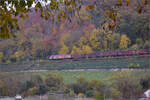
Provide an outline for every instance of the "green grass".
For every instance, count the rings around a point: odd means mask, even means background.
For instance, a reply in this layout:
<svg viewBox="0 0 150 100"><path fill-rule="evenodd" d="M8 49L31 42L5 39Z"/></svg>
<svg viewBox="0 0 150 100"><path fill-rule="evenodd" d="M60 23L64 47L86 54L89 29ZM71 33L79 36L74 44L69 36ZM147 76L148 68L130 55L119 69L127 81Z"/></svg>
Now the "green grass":
<svg viewBox="0 0 150 100"><path fill-rule="evenodd" d="M120 72L121 71L95 71L97 72L89 71L71 71L67 72L63 71L58 71L54 72L43 72L37 73L43 77L44 80L48 74L53 74L62 76L64 79L64 83L74 83L78 80L77 79L82 77L87 79L88 80L106 80L110 78L112 76ZM138 77L139 77L145 74L146 74L150 73L150 71L131 71Z"/></svg>
<svg viewBox="0 0 150 100"><path fill-rule="evenodd" d="M110 72L106 71L100 72L96 72L82 71L70 72L58 71L56 72L51 72L39 73L43 76L41 77L44 77L45 79L46 75L50 74L54 74L58 75L63 76L65 84L66 83L72 83L76 82L77 79L83 77L87 79L88 80L93 80L100 79L98 80L104 79L116 73L117 72L108 71Z"/></svg>
<svg viewBox="0 0 150 100"><path fill-rule="evenodd" d="M78 80L77 79L82 77L88 80L101 80L105 81L109 80L112 76L117 74L118 73L122 71L56 71L54 72L24 72L26 73L18 72L9 72L11 73L5 72L1 72L2 75L10 76L17 77L20 79L24 79L21 81L23 81L27 80L31 78L31 75L36 74L40 75L43 79L44 80L45 80L48 74L53 74L62 76L64 80L64 83L68 84L69 83L74 83ZM138 78L139 77L141 77L147 74L150 75L150 71L128 71L131 72Z"/></svg>

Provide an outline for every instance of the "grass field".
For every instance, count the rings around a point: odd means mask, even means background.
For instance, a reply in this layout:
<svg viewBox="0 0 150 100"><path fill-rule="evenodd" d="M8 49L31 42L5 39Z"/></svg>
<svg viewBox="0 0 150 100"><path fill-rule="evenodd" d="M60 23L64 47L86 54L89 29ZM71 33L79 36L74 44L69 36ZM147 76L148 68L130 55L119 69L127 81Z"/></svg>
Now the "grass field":
<svg viewBox="0 0 150 100"><path fill-rule="evenodd" d="M88 80L105 80L103 81L107 80L112 76L120 72L121 71L95 71L97 72L91 71L68 71L70 72L62 71L58 71L54 72L48 72L32 73L33 74L37 74L41 75L44 80L48 74L53 74L62 76L64 79L64 83L74 83L78 80L77 79L82 77L87 79ZM130 71L128 72L133 72L133 75L134 73L137 77L144 76L142 75L149 74L150 76L150 71Z"/></svg>
<svg viewBox="0 0 150 100"><path fill-rule="evenodd" d="M24 80L27 80L31 78L31 75L36 74L40 75L44 80L48 74L50 74L59 75L63 77L64 81L64 83L68 84L69 83L74 83L78 80L76 79L83 77L81 78L86 78L88 80L105 80L103 81L107 80L106 81L108 80L114 75L121 72L122 71L57 71L53 72L22 72L24 73L20 72L1 72L2 76L4 73L8 76L11 76L18 77ZM145 75L146 74L150 75L150 71L128 71L131 72L134 74L136 75L134 76L140 77Z"/></svg>
<svg viewBox="0 0 150 100"><path fill-rule="evenodd" d="M131 64L133 68L134 67L138 67L145 68L145 67L150 68L150 56L147 56L143 57L132 57L114 58L107 58L99 59L101 58L91 59L80 59L75 61L71 59L63 60L44 60L34 61L22 62L7 64L0 65L0 70L1 72L5 71L6 72L14 71L31 70L53 70L70 69L77 69L98 68L123 68L130 67Z"/></svg>
<svg viewBox="0 0 150 100"><path fill-rule="evenodd" d="M116 73L117 72L110 71L106 71L96 72L82 71L68 72L62 71L59 71L55 72L50 72L38 73L44 78L49 74L54 74L58 75L63 76L65 84L66 83L72 83L76 82L77 79L83 77L87 79L88 80L94 80L99 79L100 80L105 79Z"/></svg>

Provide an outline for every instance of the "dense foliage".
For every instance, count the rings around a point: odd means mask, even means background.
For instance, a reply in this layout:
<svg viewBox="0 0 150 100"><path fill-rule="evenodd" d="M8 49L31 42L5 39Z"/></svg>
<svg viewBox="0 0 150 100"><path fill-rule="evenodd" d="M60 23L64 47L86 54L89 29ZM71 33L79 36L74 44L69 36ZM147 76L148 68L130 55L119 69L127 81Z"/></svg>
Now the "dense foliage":
<svg viewBox="0 0 150 100"><path fill-rule="evenodd" d="M100 0L96 0L96 2L84 1L81 7L77 2L81 0L77 0L76 5L70 4L67 7L65 12L63 12L64 8L59 7L58 6L59 10L50 10L58 8L52 7L53 3L58 3L54 2L50 3L50 4L52 8L46 7L44 10L44 7L41 8L37 0L36 6L37 10L35 11L31 6L34 0L30 0L32 1L23 6L26 8L15 9L17 10L15 12L14 9L9 10L7 9L6 15L13 11L18 20L17 22L19 26L20 30L12 29L13 33L12 34L16 36L16 38L12 38L5 40L0 40L0 63L9 63L18 61L27 60L25 61L36 59L47 59L49 55L54 54L85 54L105 51L109 51L129 49L141 49L145 48L146 49L150 48L150 43L149 39L150 35L150 5L148 1L144 0L138 3L138 1L134 2L131 0L130 5L126 5L126 2L121 3L116 5L117 0L113 2ZM41 17L41 13L46 13L50 12L52 16L45 20ZM23 3L16 0L16 3L8 0L10 4L12 3L16 8ZM23 10L28 11L22 14L29 16L23 20L19 16ZM66 18L62 18L61 21L58 21L59 15L68 16L63 14L64 13L70 15ZM1 30L0 34L8 33ZM75 8L70 11L68 11L70 7ZM1 5L6 4L6 3L1 1ZM72 17L69 22L68 17ZM0 8L2 11L6 11L4 9ZM136 11L142 9L139 13ZM1 17L6 17L2 14ZM111 5L110 9L107 8ZM4 19L3 21L10 20ZM42 10L38 10L39 7ZM118 0L120 2L123 0ZM137 9L137 4L139 5ZM12 17L11 15L7 17ZM4 28L9 28L8 26ZM69 2L68 0L64 1ZM74 0L69 1L73 2ZM5 7L5 5L1 7ZM77 8L73 7L76 6ZM25 6L28 5L28 7Z"/></svg>
<svg viewBox="0 0 150 100"><path fill-rule="evenodd" d="M26 19L24 18L28 17L28 12L30 12L33 7L35 11L36 11L40 10L40 14L42 18L48 19L48 18L53 16L57 17L58 22L59 21L62 21L63 19L67 19L71 22L72 15L77 14L79 18L80 20L80 11L82 11L82 6L86 5L86 10L88 11L95 8L96 5L99 8L103 7L103 9L106 9L106 15L112 20L116 23L117 17L116 7L117 8L119 8L125 5L128 7L129 6L137 7L137 11L140 13L145 12L146 9L147 11L147 6L149 2L148 0L140 0L142 1L136 0L135 2L131 0L126 0L124 3L123 0L114 0L113 3L110 3L110 1L100 1L96 0L92 1L84 0L86 1L78 0L36 0L20 0L22 1L16 0L15 1L9 0L3 0L1 1L0 2L0 14L1 12L0 19L0 38L6 38L15 37L14 32L14 30L19 29L18 19L19 17L23 19ZM113 27L115 26L110 24L110 29L115 28ZM82 16L83 16L87 15L83 13ZM84 19L86 19L91 16L88 16ZM100 3L102 2L103 4ZM77 13L76 12L77 10Z"/></svg>

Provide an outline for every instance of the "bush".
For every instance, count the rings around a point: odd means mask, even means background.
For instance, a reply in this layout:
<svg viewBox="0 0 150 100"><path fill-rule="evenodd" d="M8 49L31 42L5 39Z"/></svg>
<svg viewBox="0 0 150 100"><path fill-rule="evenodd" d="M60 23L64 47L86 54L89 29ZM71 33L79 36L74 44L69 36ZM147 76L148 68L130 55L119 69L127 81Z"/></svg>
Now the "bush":
<svg viewBox="0 0 150 100"><path fill-rule="evenodd" d="M121 95L120 91L116 90L118 89L113 88L112 87L111 92L113 98L117 98L121 97Z"/></svg>
<svg viewBox="0 0 150 100"><path fill-rule="evenodd" d="M46 79L45 81L46 85L48 88L48 90L59 90L60 88L63 84L63 78L61 76L49 74Z"/></svg>
<svg viewBox="0 0 150 100"><path fill-rule="evenodd" d="M9 64L12 62L9 60L8 60L4 63Z"/></svg>
<svg viewBox="0 0 150 100"><path fill-rule="evenodd" d="M45 61L40 59L39 62L42 63Z"/></svg>
<svg viewBox="0 0 150 100"><path fill-rule="evenodd" d="M114 88L115 89L117 89L113 92L116 92L115 95L116 93L119 94L117 93L122 94L121 97L127 100L131 100L131 99L133 100L139 98L140 95L142 91L142 87L141 87L139 79L134 75L132 71L128 72L130 71L123 71L121 72L120 72L114 75L112 79L113 84L112 82L112 84Z"/></svg>
<svg viewBox="0 0 150 100"><path fill-rule="evenodd" d="M42 77L40 75L36 74L32 74L31 78L31 82L36 86L38 87L39 85L43 85L44 84L43 81Z"/></svg>
<svg viewBox="0 0 150 100"><path fill-rule="evenodd" d="M129 66L129 68L133 68L134 66L134 64L132 62Z"/></svg>
<svg viewBox="0 0 150 100"><path fill-rule="evenodd" d="M69 96L75 96L75 95L74 91L70 89L69 94Z"/></svg>
<svg viewBox="0 0 150 100"><path fill-rule="evenodd" d="M81 98L85 96L84 95L83 93L79 93L78 96L79 97Z"/></svg>
<svg viewBox="0 0 150 100"><path fill-rule="evenodd" d="M136 68L137 66L139 69L140 65L141 64L136 64Z"/></svg>
<svg viewBox="0 0 150 100"><path fill-rule="evenodd" d="M74 91L75 94L81 93L82 91L80 85L76 83L71 84L67 85L67 89L68 88Z"/></svg>
<svg viewBox="0 0 150 100"><path fill-rule="evenodd" d="M36 94L38 95L42 95L46 93L48 90L45 85L39 85L38 88L38 90Z"/></svg>
<svg viewBox="0 0 150 100"><path fill-rule="evenodd" d="M88 82L88 88L89 90L93 89L91 90L96 90L97 91L102 90L103 86L104 88L104 83L102 81L98 80L92 80Z"/></svg>
<svg viewBox="0 0 150 100"><path fill-rule="evenodd" d="M80 78L77 80L77 84L80 89L79 93L80 92L81 93L85 93L87 91L88 85L88 81L84 78Z"/></svg>
<svg viewBox="0 0 150 100"><path fill-rule="evenodd" d="M27 92L27 95L33 96L37 94L38 90L38 87L32 87L34 88L29 88Z"/></svg>
<svg viewBox="0 0 150 100"><path fill-rule="evenodd" d="M145 75L140 79L140 83L143 89L149 89L150 87L150 75Z"/></svg>
<svg viewBox="0 0 150 100"><path fill-rule="evenodd" d="M70 84L67 86L68 88L73 90L76 94L83 93L85 93L87 91L88 87L88 81L84 78L79 78L77 81L77 83Z"/></svg>
<svg viewBox="0 0 150 100"><path fill-rule="evenodd" d="M104 100L104 94L101 92L96 92L94 95L95 100Z"/></svg>
<svg viewBox="0 0 150 100"><path fill-rule="evenodd" d="M94 90L89 90L87 91L86 92L86 96L89 97L93 97L94 95Z"/></svg>
<svg viewBox="0 0 150 100"><path fill-rule="evenodd" d="M22 83L20 91L21 93L27 91L29 89L34 87L34 83L30 81L25 81L27 82Z"/></svg>
<svg viewBox="0 0 150 100"><path fill-rule="evenodd" d="M12 76L6 76L8 75L5 76L4 74L3 78L4 79L0 78L0 95L3 96L13 96L17 94L18 92L19 94L20 85L19 80Z"/></svg>

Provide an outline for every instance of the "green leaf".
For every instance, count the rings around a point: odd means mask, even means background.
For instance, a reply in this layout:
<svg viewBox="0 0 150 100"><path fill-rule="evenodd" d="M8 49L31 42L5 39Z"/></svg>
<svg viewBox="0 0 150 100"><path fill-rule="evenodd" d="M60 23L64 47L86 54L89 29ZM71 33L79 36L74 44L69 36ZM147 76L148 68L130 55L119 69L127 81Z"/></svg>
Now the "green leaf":
<svg viewBox="0 0 150 100"><path fill-rule="evenodd" d="M40 8L40 10L42 10L42 6L40 2L38 2L35 7L36 8Z"/></svg>
<svg viewBox="0 0 150 100"><path fill-rule="evenodd" d="M29 8L32 6L33 2L33 0L27 0L27 4Z"/></svg>

